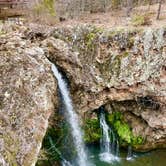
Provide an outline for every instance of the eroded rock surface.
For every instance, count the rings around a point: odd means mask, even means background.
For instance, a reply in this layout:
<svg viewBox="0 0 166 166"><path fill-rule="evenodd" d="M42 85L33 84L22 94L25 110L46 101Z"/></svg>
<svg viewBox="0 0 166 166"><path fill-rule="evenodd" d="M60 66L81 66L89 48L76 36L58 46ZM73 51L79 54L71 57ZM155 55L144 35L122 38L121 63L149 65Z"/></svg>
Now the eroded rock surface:
<svg viewBox="0 0 166 166"><path fill-rule="evenodd" d="M38 45L33 43L29 40L23 39L24 36L18 31L6 34L0 36L0 105L0 165L3 166L30 166L35 165L39 151L41 147L42 140L45 134L46 130L48 126L48 119L50 115L53 111L57 101L56 98L56 83L54 78L52 75L49 61L44 55L43 51Z"/></svg>
<svg viewBox="0 0 166 166"><path fill-rule="evenodd" d="M68 27L59 29L55 29L50 38L48 38L42 42L46 55L65 72L71 84L71 89L76 108L80 114L99 108L102 105L120 101L129 101L137 103L133 110L131 106L126 106L125 110L130 112L133 119L137 118L139 123L131 123L133 130L137 134L143 135L146 140L146 144L137 148L140 149L152 149L158 147L162 147L166 146L166 107L165 103L166 99L166 37L166 31L164 28L158 29L132 30L118 29L102 29L85 25L86 26ZM124 107L119 103L120 111ZM143 100L148 98L151 100L149 101ZM136 128L140 125L140 129ZM127 104L131 102L126 102Z"/></svg>
<svg viewBox="0 0 166 166"><path fill-rule="evenodd" d="M50 29L49 33L36 28L36 30L24 28L23 26L20 32L12 32L1 36L0 45L0 164L5 166L12 165L30 166L35 164L48 123L48 119L57 104L55 79L51 71L50 64L47 58L57 65L62 72L66 74L69 82L75 107L79 114L83 115L104 105L108 112L119 111L123 113L125 121L130 125L134 134L145 138L146 142L136 148L141 151L161 147L166 147L166 69L166 29L127 30L121 29L117 30L113 29L102 29L86 25L82 26Z"/></svg>

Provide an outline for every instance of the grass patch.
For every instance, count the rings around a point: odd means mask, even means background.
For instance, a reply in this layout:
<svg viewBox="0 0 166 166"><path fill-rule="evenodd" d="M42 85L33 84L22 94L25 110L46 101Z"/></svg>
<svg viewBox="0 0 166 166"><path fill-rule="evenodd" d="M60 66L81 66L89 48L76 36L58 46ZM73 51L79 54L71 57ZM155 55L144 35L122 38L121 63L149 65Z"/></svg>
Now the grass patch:
<svg viewBox="0 0 166 166"><path fill-rule="evenodd" d="M131 21L132 23L132 25L136 26L140 26L151 25L151 22L149 14L137 14L133 16Z"/></svg>

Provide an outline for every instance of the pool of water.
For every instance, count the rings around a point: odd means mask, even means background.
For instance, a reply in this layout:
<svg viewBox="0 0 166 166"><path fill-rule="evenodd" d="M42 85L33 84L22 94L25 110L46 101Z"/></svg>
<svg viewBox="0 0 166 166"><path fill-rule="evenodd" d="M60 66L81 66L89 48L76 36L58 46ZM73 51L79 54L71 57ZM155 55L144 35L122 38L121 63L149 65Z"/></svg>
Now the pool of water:
<svg viewBox="0 0 166 166"><path fill-rule="evenodd" d="M91 152L91 157L90 157L92 162L97 166L166 166L166 150L156 150L146 153L133 153L133 155L132 159L128 160L126 159L127 155L127 152L124 150L120 150L119 158L117 161L116 159L113 161L109 163L99 160L101 159L100 150L98 146L90 146L88 147L90 154Z"/></svg>

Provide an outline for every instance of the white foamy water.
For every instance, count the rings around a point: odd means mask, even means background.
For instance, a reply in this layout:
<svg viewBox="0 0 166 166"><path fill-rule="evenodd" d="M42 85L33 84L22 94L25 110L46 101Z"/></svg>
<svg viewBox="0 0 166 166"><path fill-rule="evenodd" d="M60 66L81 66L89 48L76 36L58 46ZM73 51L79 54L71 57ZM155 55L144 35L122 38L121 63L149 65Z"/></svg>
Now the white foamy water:
<svg viewBox="0 0 166 166"><path fill-rule="evenodd" d="M132 149L132 147L130 146L128 146L128 152L126 160L129 160L127 161L132 160L133 160Z"/></svg>
<svg viewBox="0 0 166 166"><path fill-rule="evenodd" d="M101 152L99 156L101 161L108 162L106 163L111 163L116 160L117 161L119 160L118 156L113 155L111 152L111 143L109 133L110 128L109 127L106 122L105 117L105 115L103 111L101 111L100 116L100 126L102 130L102 137L100 141L100 150Z"/></svg>
<svg viewBox="0 0 166 166"><path fill-rule="evenodd" d="M62 162L62 166L72 166L70 162L69 162L64 159Z"/></svg>
<svg viewBox="0 0 166 166"><path fill-rule="evenodd" d="M57 79L59 88L63 99L63 105L64 103L66 114L65 112L66 119L68 122L71 128L71 133L73 138L73 142L75 147L75 149L77 153L77 161L76 161L78 166L88 166L92 165L88 162L88 158L86 153L84 144L83 139L83 135L79 124L79 120L78 117L73 108L72 100L71 100L69 92L67 88L67 86L61 75L54 64L52 64L52 70L54 74Z"/></svg>

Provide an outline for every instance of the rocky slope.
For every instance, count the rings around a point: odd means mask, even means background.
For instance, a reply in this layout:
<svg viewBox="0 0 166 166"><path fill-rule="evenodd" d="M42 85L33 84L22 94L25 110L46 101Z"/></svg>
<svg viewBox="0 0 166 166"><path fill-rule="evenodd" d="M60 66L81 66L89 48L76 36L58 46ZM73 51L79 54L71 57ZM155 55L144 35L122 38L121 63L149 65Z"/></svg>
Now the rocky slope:
<svg viewBox="0 0 166 166"><path fill-rule="evenodd" d="M24 36L18 32L14 32L6 34L0 36L0 105L0 166L15 166L19 165L24 166L30 166L35 165L39 151L41 147L42 140L45 134L46 130L48 126L48 119L51 113L53 112L57 102L56 97L56 83L51 73L50 67L50 63L44 55L43 51L37 44L33 44L30 40L23 40Z"/></svg>
<svg viewBox="0 0 166 166"><path fill-rule="evenodd" d="M82 115L88 111L91 111L96 109L103 105L110 105L108 112L117 111L123 112L124 118L130 125L134 135L143 137L145 141L143 146L136 146L135 148L142 151L152 149L158 147L166 147L166 107L165 103L166 97L166 68L165 64L166 60L166 31L164 28L156 29L134 30L116 29L98 29L100 28L85 25L85 26L70 27L58 29L55 29L50 38L48 38L42 42L46 54L51 61L61 68L61 69L67 76L70 83L74 102L75 102L76 110ZM114 108L116 104L116 109Z"/></svg>

